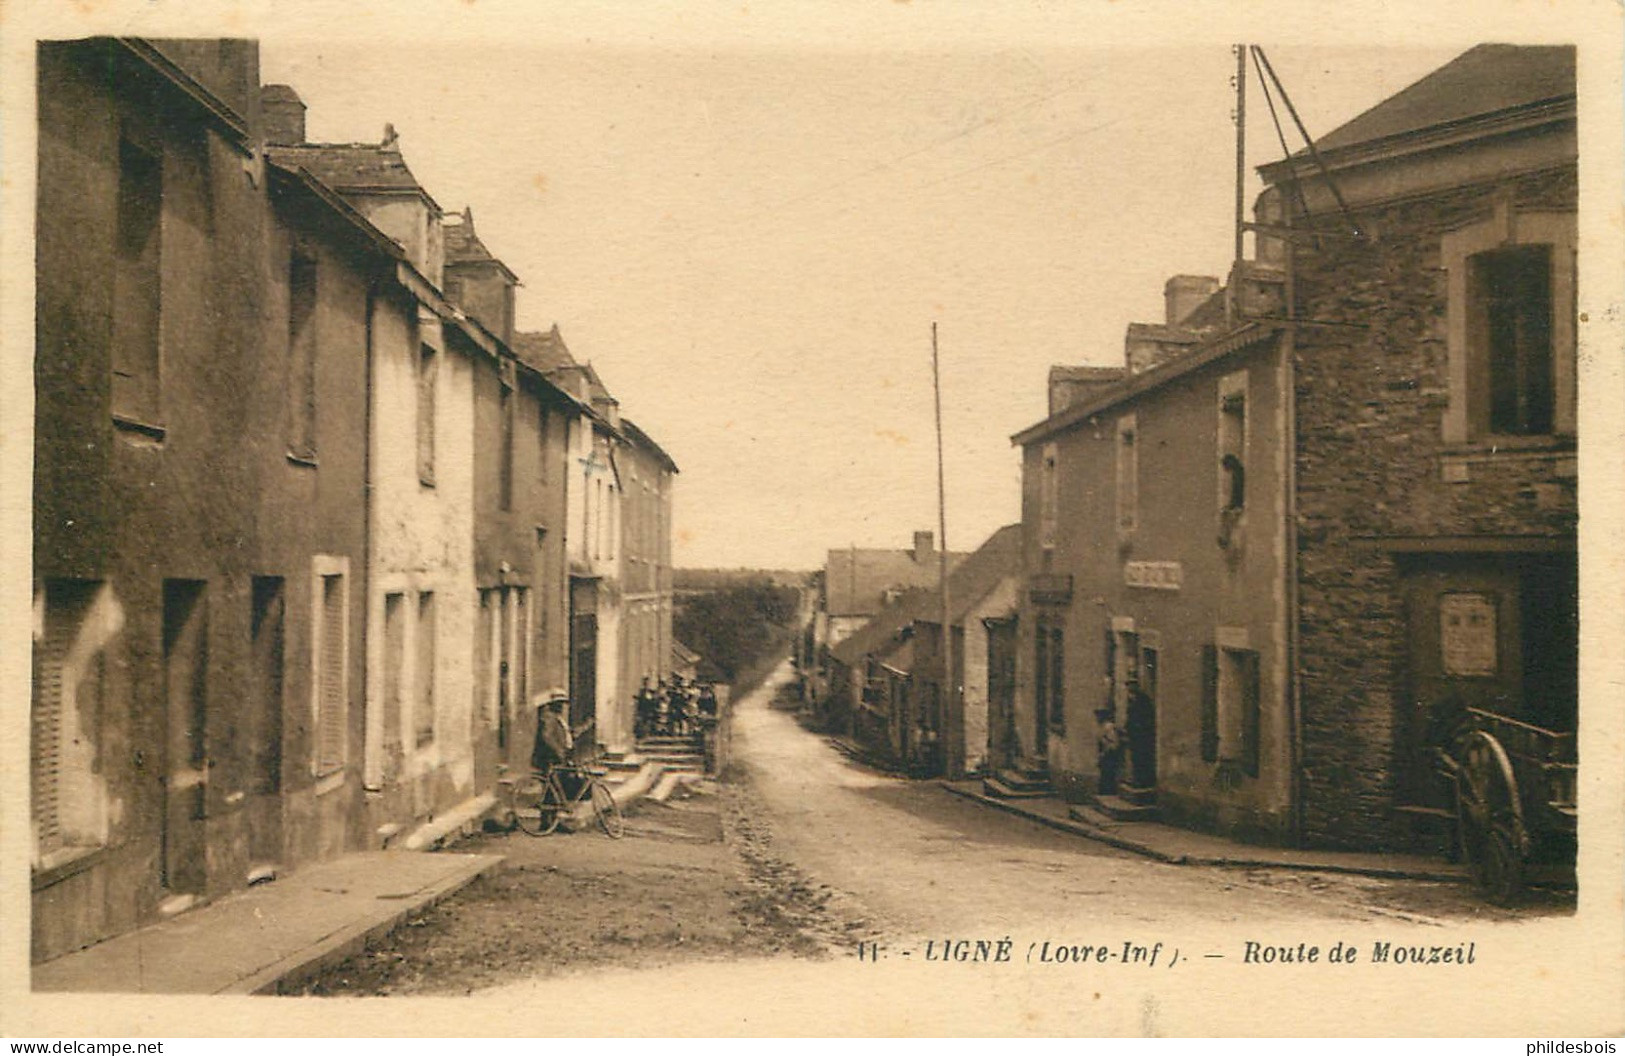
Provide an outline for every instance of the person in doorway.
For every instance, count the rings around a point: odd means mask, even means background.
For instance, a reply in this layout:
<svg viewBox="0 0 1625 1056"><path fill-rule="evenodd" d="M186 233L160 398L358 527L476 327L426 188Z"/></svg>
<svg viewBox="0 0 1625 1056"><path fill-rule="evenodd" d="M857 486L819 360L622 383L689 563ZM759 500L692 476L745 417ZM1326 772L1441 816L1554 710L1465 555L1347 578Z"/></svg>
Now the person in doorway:
<svg viewBox="0 0 1625 1056"><path fill-rule="evenodd" d="M1109 708L1101 708L1094 711L1098 729L1097 746L1098 791L1102 795L1114 795L1118 792L1119 776L1122 760L1122 745L1113 710Z"/></svg>

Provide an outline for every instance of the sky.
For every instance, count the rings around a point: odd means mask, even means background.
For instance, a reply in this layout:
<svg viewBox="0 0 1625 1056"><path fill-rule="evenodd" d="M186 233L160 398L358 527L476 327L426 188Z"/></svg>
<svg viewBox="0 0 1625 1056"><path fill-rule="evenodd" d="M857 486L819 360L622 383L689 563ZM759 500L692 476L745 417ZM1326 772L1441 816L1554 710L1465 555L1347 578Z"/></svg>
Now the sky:
<svg viewBox="0 0 1625 1056"><path fill-rule="evenodd" d="M519 328L559 327L576 358L591 361L630 417L654 436L678 462L673 558L678 566L819 567L832 547L908 547L913 530L937 528L931 332L938 325L949 545L971 550L1001 525L1019 519L1019 459L1008 437L1045 416L1045 379L1051 363L1120 365L1126 324L1162 321L1164 280L1180 272L1224 276L1231 256L1234 191L1233 54L1223 41L1104 47L1088 33L946 34L939 40L715 33L652 35L550 31L466 38L451 30L390 41L302 34L298 27L262 38L262 79L295 86L307 104L310 140L376 142L392 123L409 166L445 210L471 207L481 239L520 277ZM1465 46L1331 48L1262 41L1312 134L1321 135L1457 55ZM1249 168L1281 154L1257 91L1249 101Z"/></svg>

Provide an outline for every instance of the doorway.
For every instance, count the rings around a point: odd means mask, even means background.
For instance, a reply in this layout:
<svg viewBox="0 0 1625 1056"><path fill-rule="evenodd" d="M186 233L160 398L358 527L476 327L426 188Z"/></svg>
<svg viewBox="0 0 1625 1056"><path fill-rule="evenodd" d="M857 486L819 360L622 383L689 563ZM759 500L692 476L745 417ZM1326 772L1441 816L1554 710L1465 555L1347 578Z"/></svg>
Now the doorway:
<svg viewBox="0 0 1625 1056"><path fill-rule="evenodd" d="M207 692L208 662L206 582L189 580L166 580L163 589L163 639L165 746L161 824L160 883L170 894L202 894L207 880L204 825L207 784Z"/></svg>

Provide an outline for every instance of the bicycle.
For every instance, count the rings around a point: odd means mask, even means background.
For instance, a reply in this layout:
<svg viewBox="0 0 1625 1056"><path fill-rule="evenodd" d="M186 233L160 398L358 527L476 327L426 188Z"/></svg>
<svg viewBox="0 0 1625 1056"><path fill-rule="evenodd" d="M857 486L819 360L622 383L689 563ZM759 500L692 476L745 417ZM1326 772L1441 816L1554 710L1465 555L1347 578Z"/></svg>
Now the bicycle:
<svg viewBox="0 0 1625 1056"><path fill-rule="evenodd" d="M513 814L514 823L522 831L531 836L545 836L556 830L566 814L572 813L579 804L590 801L595 817L607 837L617 840L624 835L624 816L609 789L600 778L600 772L580 765L554 765L544 772L532 771L532 782L524 791L516 793ZM574 775L580 779L573 795L566 793L562 776L566 774Z"/></svg>

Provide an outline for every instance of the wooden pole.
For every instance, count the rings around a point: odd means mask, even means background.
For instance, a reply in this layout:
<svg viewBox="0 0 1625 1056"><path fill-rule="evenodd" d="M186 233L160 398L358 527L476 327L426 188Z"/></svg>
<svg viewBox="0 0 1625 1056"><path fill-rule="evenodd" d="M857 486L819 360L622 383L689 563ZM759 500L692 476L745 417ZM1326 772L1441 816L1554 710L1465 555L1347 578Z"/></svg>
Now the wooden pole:
<svg viewBox="0 0 1625 1056"><path fill-rule="evenodd" d="M939 591L941 603L941 620L944 696L937 716L939 745L948 709L955 706L958 698L957 681L954 676L953 648L948 573L948 547L946 527L945 478L939 361L937 335L937 323L932 321L932 361L936 432L939 515Z"/></svg>
<svg viewBox="0 0 1625 1056"><path fill-rule="evenodd" d="M1244 257L1245 193L1245 142L1247 45L1237 44L1236 49L1237 65L1236 78L1236 146L1234 259L1238 264Z"/></svg>

